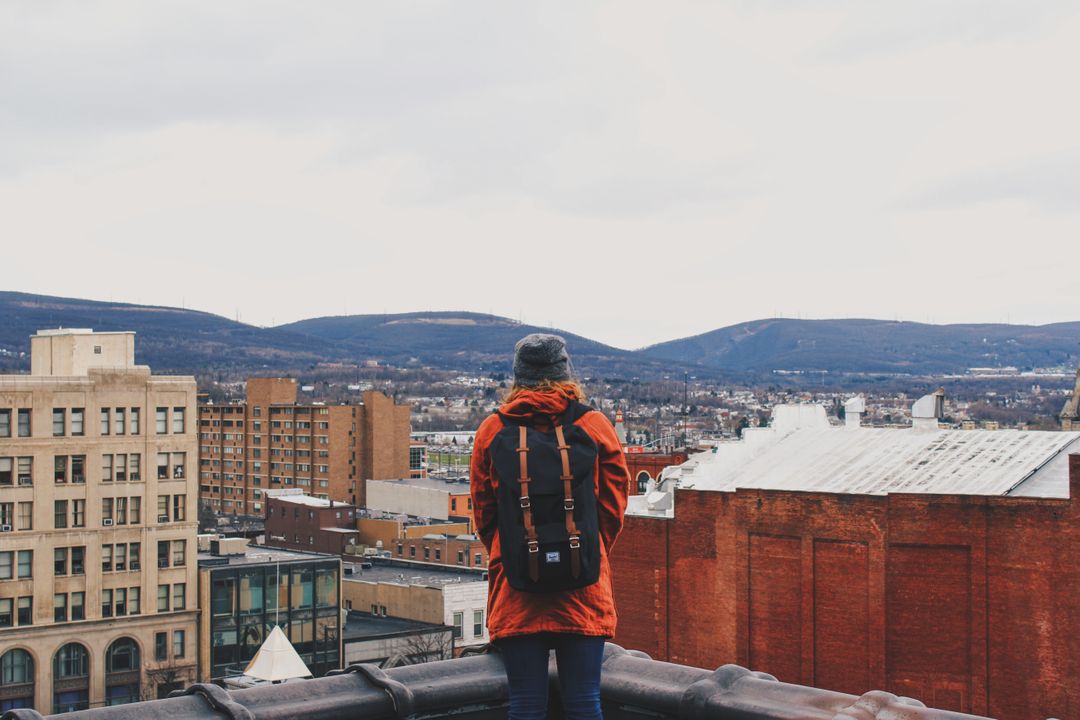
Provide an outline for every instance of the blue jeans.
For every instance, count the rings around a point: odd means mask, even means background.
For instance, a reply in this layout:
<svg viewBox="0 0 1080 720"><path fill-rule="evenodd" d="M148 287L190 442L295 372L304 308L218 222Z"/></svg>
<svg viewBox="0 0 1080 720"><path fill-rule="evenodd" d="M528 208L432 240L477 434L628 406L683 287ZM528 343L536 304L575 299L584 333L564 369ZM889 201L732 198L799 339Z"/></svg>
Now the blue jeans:
<svg viewBox="0 0 1080 720"><path fill-rule="evenodd" d="M555 648L561 698L566 720L601 720L600 691L600 674L605 642L604 638L561 633L539 633L500 639L496 644L502 656L508 679L510 706L508 720L543 720L547 719L549 649Z"/></svg>

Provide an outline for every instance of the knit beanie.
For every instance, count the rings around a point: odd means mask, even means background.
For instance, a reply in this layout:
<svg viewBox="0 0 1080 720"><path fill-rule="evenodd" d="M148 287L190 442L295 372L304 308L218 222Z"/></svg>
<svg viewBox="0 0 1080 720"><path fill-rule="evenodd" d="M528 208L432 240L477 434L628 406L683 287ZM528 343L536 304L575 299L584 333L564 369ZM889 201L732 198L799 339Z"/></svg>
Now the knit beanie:
<svg viewBox="0 0 1080 720"><path fill-rule="evenodd" d="M530 387L538 385L544 380L559 381L571 380L569 360L564 339L557 335L534 333L523 338L516 343L513 367L515 385Z"/></svg>

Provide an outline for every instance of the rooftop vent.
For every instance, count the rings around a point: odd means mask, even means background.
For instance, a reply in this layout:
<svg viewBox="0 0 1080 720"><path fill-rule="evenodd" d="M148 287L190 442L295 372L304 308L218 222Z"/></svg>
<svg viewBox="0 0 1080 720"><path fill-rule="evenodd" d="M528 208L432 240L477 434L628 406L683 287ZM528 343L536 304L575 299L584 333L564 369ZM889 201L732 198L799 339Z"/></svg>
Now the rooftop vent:
<svg viewBox="0 0 1080 720"><path fill-rule="evenodd" d="M913 404L912 411L913 429L922 431L938 429L938 422L944 415L944 408L945 392L942 387L933 393L923 396Z"/></svg>

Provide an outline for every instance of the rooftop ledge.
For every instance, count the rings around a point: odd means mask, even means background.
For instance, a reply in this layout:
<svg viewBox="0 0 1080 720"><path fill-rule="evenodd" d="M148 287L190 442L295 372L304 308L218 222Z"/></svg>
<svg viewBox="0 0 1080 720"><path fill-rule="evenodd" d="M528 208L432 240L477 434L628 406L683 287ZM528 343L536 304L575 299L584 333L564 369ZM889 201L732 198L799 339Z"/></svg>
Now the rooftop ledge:
<svg viewBox="0 0 1080 720"><path fill-rule="evenodd" d="M73 712L52 717L68 720L146 720L152 718L183 720L222 718L230 720L343 720L357 718L372 720L453 718L457 720L501 720L507 713L507 688L503 666L497 652L384 670L372 665L357 665L323 678L230 691L215 685L194 685L166 699ZM604 716L607 720L676 718L684 720L970 720L977 716L927 708L918 701L879 691L868 692L861 697L780 682L768 674L753 672L731 664L712 671L650 660L646 655L608 643L605 650L601 689ZM20 709L6 712L0 720L39 720L43 717L34 710ZM558 685L553 663L551 669L553 697L551 718L563 718L555 697Z"/></svg>

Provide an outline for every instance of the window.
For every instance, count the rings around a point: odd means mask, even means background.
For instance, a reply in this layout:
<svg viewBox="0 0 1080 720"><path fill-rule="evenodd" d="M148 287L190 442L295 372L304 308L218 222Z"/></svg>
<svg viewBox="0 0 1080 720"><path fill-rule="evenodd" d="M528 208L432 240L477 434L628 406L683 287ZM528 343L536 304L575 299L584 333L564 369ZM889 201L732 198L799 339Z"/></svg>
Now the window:
<svg viewBox="0 0 1080 720"><path fill-rule="evenodd" d="M62 529L67 528L67 522L68 500L54 500L54 529Z"/></svg>
<svg viewBox="0 0 1080 720"><path fill-rule="evenodd" d="M0 486L13 486L13 457L0 457Z"/></svg>
<svg viewBox="0 0 1080 720"><path fill-rule="evenodd" d="M65 436L66 420L66 410L61 408L57 408L52 410L52 432L53 436Z"/></svg>
<svg viewBox="0 0 1080 720"><path fill-rule="evenodd" d="M0 628L5 628L14 626L14 601L10 598L0 598Z"/></svg>
<svg viewBox="0 0 1080 720"><path fill-rule="evenodd" d="M457 564L465 564L465 552L460 550L457 553Z"/></svg>
<svg viewBox="0 0 1080 720"><path fill-rule="evenodd" d="M185 520L185 511L186 495L173 495L173 521L181 521Z"/></svg>
<svg viewBox="0 0 1080 720"><path fill-rule="evenodd" d="M140 425L141 409L136 407L130 408L130 434L137 435L140 433Z"/></svg>
<svg viewBox="0 0 1080 720"><path fill-rule="evenodd" d="M99 431L101 436L106 436L110 434L110 429L111 425L110 420L110 410L107 408L100 408L100 426Z"/></svg>
<svg viewBox="0 0 1080 720"><path fill-rule="evenodd" d="M166 584L162 584L158 586L157 605L157 612L169 612L169 586Z"/></svg>
<svg viewBox="0 0 1080 720"><path fill-rule="evenodd" d="M102 454L101 480L104 482L113 482L113 455L109 454Z"/></svg>
<svg viewBox="0 0 1080 720"><path fill-rule="evenodd" d="M101 549L102 551L102 572L111 572L113 568L113 564L112 560L113 556L113 545L103 545Z"/></svg>
<svg viewBox="0 0 1080 720"><path fill-rule="evenodd" d="M169 453L157 453L157 479L161 480L169 478Z"/></svg>
<svg viewBox="0 0 1080 720"><path fill-rule="evenodd" d="M80 527L85 527L85 499L74 499L71 501L72 505L72 520L71 525L73 528Z"/></svg>
<svg viewBox="0 0 1080 720"><path fill-rule="evenodd" d="M186 540L174 540L172 543L172 565L175 567L185 566L186 562Z"/></svg>
<svg viewBox="0 0 1080 720"><path fill-rule="evenodd" d="M84 569L85 553L85 547L71 547L71 575L83 575L85 571Z"/></svg>
<svg viewBox="0 0 1080 720"><path fill-rule="evenodd" d="M141 549L141 543L134 542L129 544L129 568L134 571L140 569Z"/></svg>
<svg viewBox="0 0 1080 720"><path fill-rule="evenodd" d="M138 587L133 587L128 589L128 613L132 615L138 614L141 612L140 601L141 589Z"/></svg>
<svg viewBox="0 0 1080 720"><path fill-rule="evenodd" d="M17 621L20 626L33 624L32 611L33 601L33 597L18 597Z"/></svg>
<svg viewBox="0 0 1080 720"><path fill-rule="evenodd" d="M475 555L474 560L474 566L478 566L482 565L482 553L477 552Z"/></svg>
<svg viewBox="0 0 1080 720"><path fill-rule="evenodd" d="M68 548L54 548L54 576L63 576L68 574ZM2 563L4 554L0 552L0 579L3 579L3 570Z"/></svg>
<svg viewBox="0 0 1080 720"><path fill-rule="evenodd" d="M156 434L166 434L168 429L167 422L168 409L164 407L158 407L156 410Z"/></svg>
<svg viewBox="0 0 1080 720"><path fill-rule="evenodd" d="M54 456L54 483L68 483L68 470L69 460L68 456Z"/></svg>
<svg viewBox="0 0 1080 720"><path fill-rule="evenodd" d="M173 630L173 658L180 658L184 657L185 651L185 630Z"/></svg>
<svg viewBox="0 0 1080 720"><path fill-rule="evenodd" d="M430 552L430 547L426 546L424 548L424 558L425 560L429 560L431 551Z"/></svg>
<svg viewBox="0 0 1080 720"><path fill-rule="evenodd" d="M186 606L186 583L175 583L172 588L172 604L173 610L183 610Z"/></svg>
<svg viewBox="0 0 1080 720"><path fill-rule="evenodd" d="M101 502L102 504L102 524L106 526L113 524L113 514L114 500L111 498L103 498Z"/></svg>
<svg viewBox="0 0 1080 720"><path fill-rule="evenodd" d="M141 497L132 497L128 499L129 501L129 522L133 525L141 523Z"/></svg>
<svg viewBox="0 0 1080 720"><path fill-rule="evenodd" d="M7 551L3 552L0 552L0 580L10 580L13 576L13 567L14 555L12 551Z"/></svg>
<svg viewBox="0 0 1080 720"><path fill-rule="evenodd" d="M411 558L415 558L416 554L416 546L414 545L410 545L409 550L409 554Z"/></svg>
<svg viewBox="0 0 1080 720"><path fill-rule="evenodd" d="M454 639L461 639L463 636L463 612L455 612L453 615L453 630L452 635Z"/></svg>
<svg viewBox="0 0 1080 720"><path fill-rule="evenodd" d="M17 457L17 481L19 486L29 486L33 484L33 456Z"/></svg>
<svg viewBox="0 0 1080 720"><path fill-rule="evenodd" d="M166 495L158 495L157 508L158 522L168 522L169 518L168 511L169 513L168 506L169 497Z"/></svg>
<svg viewBox="0 0 1080 720"><path fill-rule="evenodd" d="M84 605L85 593L80 591L71 593L71 621L84 620L85 618L85 609Z"/></svg>
<svg viewBox="0 0 1080 720"><path fill-rule="evenodd" d="M85 455L73 455L71 458L71 483L76 484L85 484Z"/></svg>
<svg viewBox="0 0 1080 720"><path fill-rule="evenodd" d="M101 591L102 603L102 618L113 617L113 591L110 589L104 589Z"/></svg>
<svg viewBox="0 0 1080 720"><path fill-rule="evenodd" d="M185 431L185 407L173 407L172 432L175 434L183 434Z"/></svg>
<svg viewBox="0 0 1080 720"><path fill-rule="evenodd" d="M181 479L185 477L186 453L182 452L175 452L171 454L172 460L172 466L171 477L174 479Z"/></svg>
<svg viewBox="0 0 1080 720"><path fill-rule="evenodd" d="M116 525L127 525L127 498L123 497L119 497L115 499L115 521Z"/></svg>
<svg viewBox="0 0 1080 720"><path fill-rule="evenodd" d="M32 578L33 556L33 550L19 550L17 553L17 579L23 579Z"/></svg>
<svg viewBox="0 0 1080 720"><path fill-rule="evenodd" d="M19 502L18 507L18 530L33 530L33 501L28 502Z"/></svg>
<svg viewBox="0 0 1080 720"><path fill-rule="evenodd" d="M115 544L114 557L114 567L116 571L125 571L127 568L127 544L125 543Z"/></svg>
<svg viewBox="0 0 1080 720"><path fill-rule="evenodd" d="M129 455L129 474L128 479L132 482L139 482L141 479L140 465L141 467L141 454L137 453L133 453Z"/></svg>
<svg viewBox="0 0 1080 720"><path fill-rule="evenodd" d="M6 503L0 503L0 525L6 525L10 528L14 527L14 503L8 502Z"/></svg>
<svg viewBox="0 0 1080 720"><path fill-rule="evenodd" d="M155 632L155 661L163 661L167 659L168 650L167 645L167 632Z"/></svg>
<svg viewBox="0 0 1080 720"><path fill-rule="evenodd" d="M11 409L0 409L0 437L11 437Z"/></svg>
<svg viewBox="0 0 1080 720"><path fill-rule="evenodd" d="M54 622L68 622L68 596L63 593L54 594Z"/></svg>
<svg viewBox="0 0 1080 720"><path fill-rule="evenodd" d="M17 411L18 419L18 437L31 437L31 409L20 409Z"/></svg>
<svg viewBox="0 0 1080 720"><path fill-rule="evenodd" d="M84 424L85 416L85 412L83 408L71 408L71 435L76 436L83 436L85 433Z"/></svg>
<svg viewBox="0 0 1080 720"><path fill-rule="evenodd" d="M116 454L113 467L114 469L114 478L116 482L125 482L127 479L127 454Z"/></svg>
<svg viewBox="0 0 1080 720"><path fill-rule="evenodd" d="M473 637L482 637L484 629L483 614L483 610L473 610Z"/></svg>
<svg viewBox="0 0 1080 720"><path fill-rule="evenodd" d="M170 541L166 540L162 540L157 543L158 568L169 568L169 563Z"/></svg>
<svg viewBox="0 0 1080 720"><path fill-rule="evenodd" d="M122 435L126 433L126 412L125 408L116 408L114 412L114 432L118 435Z"/></svg>

